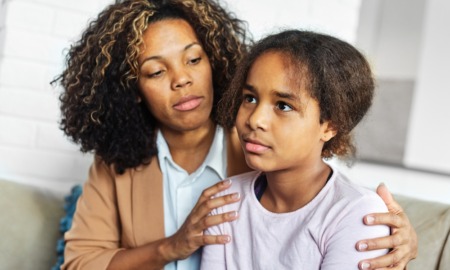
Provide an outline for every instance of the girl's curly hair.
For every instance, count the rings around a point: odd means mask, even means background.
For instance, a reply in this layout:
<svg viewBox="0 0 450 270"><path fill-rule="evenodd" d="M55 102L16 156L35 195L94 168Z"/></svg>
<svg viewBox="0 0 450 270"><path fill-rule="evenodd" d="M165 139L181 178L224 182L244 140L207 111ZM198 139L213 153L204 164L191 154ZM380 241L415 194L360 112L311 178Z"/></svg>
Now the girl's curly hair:
<svg viewBox="0 0 450 270"><path fill-rule="evenodd" d="M247 45L251 42L246 23L236 18L233 14L228 12L213 0L129 0L119 1L109 6L98 15L97 19L90 23L79 41L70 47L66 60L66 68L54 82L60 82L64 90L60 96L62 116L59 127L76 143L80 144L82 152L93 152L100 157L109 165L113 164L118 173L123 173L125 169L148 163L153 155L157 153L156 142L156 121L142 101L137 103L139 93L137 82L139 75L138 60L143 42L142 35L150 23L167 19L184 19L193 27L209 58L213 70L214 104L211 117L217 123L216 104L229 84L238 63L247 52Z"/></svg>
<svg viewBox="0 0 450 270"><path fill-rule="evenodd" d="M286 63L286 71L298 89L303 86L309 93L311 97L318 101L320 109L320 122L330 121L331 125L336 129L337 133L333 138L325 143L322 152L322 158L330 158L334 155L353 158L356 150L352 142L351 132L364 116L371 106L374 93L374 81L370 66L364 56L353 46L339 39L326 35L308 31L292 30L287 30L277 34L271 35L256 43L238 67L229 89L224 95L219 105L219 110L221 117L218 121L225 127L234 126L237 114L242 101L242 90L251 67L257 58L267 52L278 52L282 54Z"/></svg>

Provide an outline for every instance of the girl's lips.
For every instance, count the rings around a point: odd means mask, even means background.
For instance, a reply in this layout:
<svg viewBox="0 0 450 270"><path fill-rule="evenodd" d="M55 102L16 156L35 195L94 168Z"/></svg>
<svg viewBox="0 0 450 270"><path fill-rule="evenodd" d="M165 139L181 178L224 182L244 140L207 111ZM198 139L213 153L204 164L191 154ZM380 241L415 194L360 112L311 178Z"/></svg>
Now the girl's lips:
<svg viewBox="0 0 450 270"><path fill-rule="evenodd" d="M258 142L250 141L244 141L245 149L248 152L257 153L261 153L269 149L269 147L262 144Z"/></svg>
<svg viewBox="0 0 450 270"><path fill-rule="evenodd" d="M183 97L172 107L175 109L179 111L189 111L194 109L198 107L202 101L202 98L197 96L185 96L187 97Z"/></svg>

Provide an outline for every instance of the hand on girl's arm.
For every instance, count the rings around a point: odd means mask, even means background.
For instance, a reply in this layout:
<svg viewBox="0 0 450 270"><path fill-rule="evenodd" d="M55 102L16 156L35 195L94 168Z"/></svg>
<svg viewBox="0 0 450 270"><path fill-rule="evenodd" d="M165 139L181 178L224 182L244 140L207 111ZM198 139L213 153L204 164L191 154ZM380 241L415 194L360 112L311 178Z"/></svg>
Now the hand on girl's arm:
<svg viewBox="0 0 450 270"><path fill-rule="evenodd" d="M384 184L380 184L377 190L378 195L382 198L388 208L389 213L378 213L370 214L364 217L364 223L367 225L388 225L391 229L391 235L387 237L368 239L360 241L356 244L356 248L360 251L383 249L387 248L391 251L383 256L359 262L359 269L402 270L406 268L409 261L417 257L417 235L408 218L399 204L394 199Z"/></svg>
<svg viewBox="0 0 450 270"><path fill-rule="evenodd" d="M203 231L208 228L229 221L235 220L238 217L232 213L227 213L211 216L208 214L215 208L220 207L226 204L233 203L239 200L239 196L233 196L236 194L231 194L219 197L214 197L215 194L230 187L231 182L226 180L213 185L203 191L195 206L180 229L173 235L167 238L149 244L144 246L132 249L119 251L114 257L107 269L133 269L151 265L153 267L145 269L160 269L166 264L176 260L181 260L186 258L193 254L196 250L202 246L212 244L224 244L230 241L230 237L226 235L204 235Z"/></svg>
<svg viewBox="0 0 450 270"><path fill-rule="evenodd" d="M231 187L231 180L224 180L204 190L196 204L184 223L178 231L173 236L169 237L169 243L167 249L168 259L173 260L185 259L202 246L213 244L224 244L230 242L230 237L226 235L204 235L203 231L212 226L235 220L237 217L234 212L232 213L225 213L212 216L208 214L214 209L231 203L237 202L239 200L239 196L235 194L231 194L218 197L212 197L217 193Z"/></svg>

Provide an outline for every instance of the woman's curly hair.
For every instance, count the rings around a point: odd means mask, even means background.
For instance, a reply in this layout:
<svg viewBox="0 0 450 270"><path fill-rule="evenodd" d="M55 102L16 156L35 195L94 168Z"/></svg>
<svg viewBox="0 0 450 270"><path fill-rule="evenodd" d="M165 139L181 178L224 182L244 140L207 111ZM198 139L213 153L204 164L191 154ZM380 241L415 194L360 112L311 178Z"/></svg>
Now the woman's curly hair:
<svg viewBox="0 0 450 270"><path fill-rule="evenodd" d="M334 155L344 158L353 158L356 150L353 144L351 131L362 119L371 106L374 93L374 80L369 64L363 55L355 48L346 42L330 36L309 31L293 30L288 30L269 36L256 43L238 67L229 89L224 95L219 105L219 110L221 117L219 121L225 128L234 126L237 114L242 101L242 90L251 67L257 58L268 52L280 52L286 64L286 71L298 89L303 88L307 90L312 98L318 101L320 109L320 122L329 121L337 132L335 136L324 144L322 151L322 158L330 158Z"/></svg>
<svg viewBox="0 0 450 270"><path fill-rule="evenodd" d="M138 57L140 55L143 42L142 36L149 24L166 19L184 19L193 27L210 61L213 72L214 100L212 119L217 122L216 104L228 87L237 65L247 51L247 45L251 42L246 23L236 18L233 14L228 12L213 0L129 0L118 1L101 12L95 21L91 22L78 42L71 46L66 59L66 68L54 82L60 82L64 90L60 96L62 117L60 127L74 142L80 144L82 152L93 152L100 157L109 165L113 164L118 173L123 173L125 169L148 163L157 150L155 142L157 123L143 102L138 102L139 92L137 81L139 76Z"/></svg>

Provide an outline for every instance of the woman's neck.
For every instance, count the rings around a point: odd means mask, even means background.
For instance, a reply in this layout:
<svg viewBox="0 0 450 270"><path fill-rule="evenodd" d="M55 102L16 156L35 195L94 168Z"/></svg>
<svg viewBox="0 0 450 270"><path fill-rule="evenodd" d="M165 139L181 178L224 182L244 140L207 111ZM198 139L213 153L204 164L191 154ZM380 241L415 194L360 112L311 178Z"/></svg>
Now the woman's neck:
<svg viewBox="0 0 450 270"><path fill-rule="evenodd" d="M314 166L303 167L299 169L291 171L279 171L266 173L267 181L267 187L261 198L261 204L268 210L275 213L284 213L294 211L304 206L312 200L322 189L325 185L332 170L327 164L322 161L320 163Z"/></svg>
<svg viewBox="0 0 450 270"><path fill-rule="evenodd" d="M185 170L190 174L197 170L205 160L211 146L215 135L215 125L212 121L208 121L206 124L194 130L184 131L176 131L165 128L161 128L161 131L168 145L173 161Z"/></svg>

